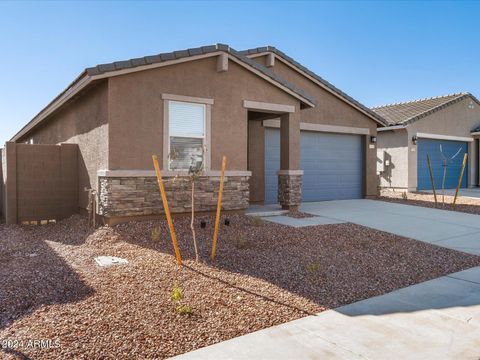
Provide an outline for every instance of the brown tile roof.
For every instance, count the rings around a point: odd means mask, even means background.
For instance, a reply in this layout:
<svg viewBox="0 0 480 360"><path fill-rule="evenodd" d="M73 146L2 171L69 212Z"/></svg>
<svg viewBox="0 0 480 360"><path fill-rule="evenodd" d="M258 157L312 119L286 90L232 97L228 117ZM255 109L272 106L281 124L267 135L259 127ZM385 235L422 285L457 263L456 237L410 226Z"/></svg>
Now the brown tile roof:
<svg viewBox="0 0 480 360"><path fill-rule="evenodd" d="M423 99L374 107L371 109L376 113L384 118L388 122L388 126L401 125L405 125L427 116L433 113L469 97L480 105L480 103L474 96L467 92L463 93L460 93Z"/></svg>
<svg viewBox="0 0 480 360"><path fill-rule="evenodd" d="M192 48L165 53L109 63L99 65L87 68L64 90L59 94L46 106L11 139L11 141L16 141L24 136L48 116L50 116L45 114L59 101L75 92L75 87L86 78L93 78L104 74L108 77L111 72L164 62L166 61L192 57L196 55L208 54L221 51L229 54L265 76L271 79L276 83L284 87L302 99L302 105L310 106L314 106L317 102L315 98L300 88L284 79L265 67L236 50L225 44L216 44L212 45Z"/></svg>
<svg viewBox="0 0 480 360"><path fill-rule="evenodd" d="M304 66L283 52L272 46L265 46L263 47L253 48L245 50L240 51L240 53L249 56L256 54L270 52L282 58L305 73L312 77L329 89L340 98L350 103L359 108L373 119L382 125L386 125L386 121L380 115L376 113L347 94L336 87L332 84Z"/></svg>
<svg viewBox="0 0 480 360"><path fill-rule="evenodd" d="M282 85L313 104L317 103L315 98L310 95L302 89L284 79L273 72L269 69L245 56L242 52L236 50L225 44L211 45L159 54L155 55L103 64L88 68L85 70L88 75L93 76L115 71L153 64L199 55L222 51L231 55L259 71L276 82Z"/></svg>

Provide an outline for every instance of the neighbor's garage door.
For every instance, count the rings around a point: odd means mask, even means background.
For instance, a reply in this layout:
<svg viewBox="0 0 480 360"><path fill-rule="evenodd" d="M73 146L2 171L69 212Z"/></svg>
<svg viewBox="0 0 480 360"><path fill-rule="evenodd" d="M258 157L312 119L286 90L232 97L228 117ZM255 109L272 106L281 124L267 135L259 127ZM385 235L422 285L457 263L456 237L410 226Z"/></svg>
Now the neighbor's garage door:
<svg viewBox="0 0 480 360"><path fill-rule="evenodd" d="M301 131L301 163L300 168L304 170L302 196L302 201L316 201L363 198L364 161L363 138L359 135L352 135ZM278 184L277 176L280 166L280 130L267 128L265 135L265 203L276 203Z"/></svg>
<svg viewBox="0 0 480 360"><path fill-rule="evenodd" d="M431 182L427 160L427 155L429 155L431 160L433 176L435 181L435 185L436 189L440 189L442 185L442 181L444 168L443 163L444 158L450 159L457 154L452 160L447 160L447 169L445 181L445 188L451 189L457 186L464 154L468 152L468 144L464 142L442 140L430 139L419 139L417 145L418 156L417 161L417 190L431 190ZM463 188L467 187L467 169L465 169L464 175L461 186ZM442 152L439 148L442 147Z"/></svg>

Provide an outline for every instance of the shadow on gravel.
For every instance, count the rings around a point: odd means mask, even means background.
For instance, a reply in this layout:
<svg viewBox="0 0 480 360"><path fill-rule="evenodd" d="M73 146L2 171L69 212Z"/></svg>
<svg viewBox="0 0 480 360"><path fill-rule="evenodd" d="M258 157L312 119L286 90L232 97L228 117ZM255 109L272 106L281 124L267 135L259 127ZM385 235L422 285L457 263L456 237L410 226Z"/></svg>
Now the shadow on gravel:
<svg viewBox="0 0 480 360"><path fill-rule="evenodd" d="M209 263L214 223L214 216L200 216L196 218L195 225L200 255L203 262L215 268L264 280L274 285L310 300L325 308L333 308L378 295L464 269L480 265L480 257L469 255L349 223L332 225L295 228L274 224L240 215L222 216L216 263ZM173 251L167 224L165 220L123 224L113 227L120 240L172 255ZM174 218L174 225L183 258L193 260L195 256L190 226L190 218ZM231 221L229 227L223 223L226 217ZM202 220L207 224L205 228L199 227Z"/></svg>
<svg viewBox="0 0 480 360"><path fill-rule="evenodd" d="M67 303L79 301L93 294L93 289L86 285L72 268L60 257L54 251L45 241L42 234L45 230L33 229L28 226L10 226L0 225L0 331L15 321L31 313L36 309L44 305Z"/></svg>
<svg viewBox="0 0 480 360"><path fill-rule="evenodd" d="M228 287L236 289L248 294L258 297L266 301L274 303L283 306L288 307L299 312L305 313L307 315L315 315L315 313L312 313L298 307L290 305L284 302L266 296L258 292L254 292L236 285L224 280L206 273L185 264L184 267L195 273L199 275L221 283Z"/></svg>
<svg viewBox="0 0 480 360"><path fill-rule="evenodd" d="M0 349L1 350L5 353L10 355L15 356L15 359L22 360L31 360L33 359L29 357L23 353L17 350L9 349Z"/></svg>

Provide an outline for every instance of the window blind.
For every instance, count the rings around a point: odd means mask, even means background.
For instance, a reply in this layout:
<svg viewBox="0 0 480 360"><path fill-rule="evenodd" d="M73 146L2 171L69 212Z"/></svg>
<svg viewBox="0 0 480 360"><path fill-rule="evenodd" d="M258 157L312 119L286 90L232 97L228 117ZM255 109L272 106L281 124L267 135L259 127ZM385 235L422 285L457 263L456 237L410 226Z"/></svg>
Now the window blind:
<svg viewBox="0 0 480 360"><path fill-rule="evenodd" d="M179 137L204 137L205 131L205 105L201 104L170 101L169 104L169 135Z"/></svg>

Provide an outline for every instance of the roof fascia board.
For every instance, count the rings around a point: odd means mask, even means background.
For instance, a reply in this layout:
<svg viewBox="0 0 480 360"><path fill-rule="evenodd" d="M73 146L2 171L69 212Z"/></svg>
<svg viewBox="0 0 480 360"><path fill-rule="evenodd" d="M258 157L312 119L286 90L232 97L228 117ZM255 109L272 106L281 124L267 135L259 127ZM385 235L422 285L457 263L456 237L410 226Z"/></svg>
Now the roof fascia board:
<svg viewBox="0 0 480 360"><path fill-rule="evenodd" d="M233 61L243 67L248 69L265 80L271 83L280 88L284 91L288 93L292 96L296 98L313 108L315 105L307 99L292 91L286 87L279 83L273 79L265 75L261 72L253 67L245 63L239 59L229 54L229 59Z"/></svg>
<svg viewBox="0 0 480 360"><path fill-rule="evenodd" d="M150 64L138 66L131 68L124 69L105 72L106 73L92 76L96 79L100 79L123 75L132 73L140 71L149 70L157 68L196 60L217 56L223 53L222 51L219 51L210 53L198 55L194 55L177 59L168 60L157 63Z"/></svg>
<svg viewBox="0 0 480 360"><path fill-rule="evenodd" d="M402 125L394 125L396 126L392 126L377 128L377 132L393 131L395 130L406 129L406 126Z"/></svg>
<svg viewBox="0 0 480 360"><path fill-rule="evenodd" d="M90 75L85 75L85 77L80 79L78 83L73 86L69 88L59 97L52 103L49 105L38 115L29 123L22 128L10 141L17 141L34 127L40 123L43 120L75 95L89 84L90 84L93 79Z"/></svg>
<svg viewBox="0 0 480 360"><path fill-rule="evenodd" d="M57 109L86 86L93 81L115 76L118 76L134 72L166 66L191 60L195 60L212 56L217 56L221 51L218 52L193 56L179 59L171 60L160 63L151 64L128 69L119 70L91 76L87 75L76 84L66 91L43 111L38 116L34 121L25 127L12 138L12 141L16 141L40 122Z"/></svg>
<svg viewBox="0 0 480 360"><path fill-rule="evenodd" d="M436 112L444 109L465 99L469 98L475 102L480 106L480 101L476 97L469 93L465 93L463 94L459 94L459 96L444 103L429 109L402 122L403 126L408 125L421 119L427 117ZM385 106L380 106L378 108L387 107ZM414 104L414 101L410 102Z"/></svg>
<svg viewBox="0 0 480 360"><path fill-rule="evenodd" d="M301 74L333 95L345 102L376 122L383 126L386 125L381 122L373 116L347 99L341 96L337 93L322 83L293 64L282 57L282 56L271 51L260 52L262 53L251 54L247 57L254 58L262 56L265 56L269 54L274 54L276 59L281 61L283 63Z"/></svg>
<svg viewBox="0 0 480 360"><path fill-rule="evenodd" d="M100 79L127 74L134 72L153 69L156 68L185 62L197 60L210 57L218 56L225 53L224 50L200 55L191 56L183 58L166 61L158 63L140 66L133 68L113 71L98 75L92 77L96 79ZM311 107L315 107L315 105L307 99L284 86L282 84L259 71L252 66L244 62L227 52L228 58L238 64L279 88L305 103Z"/></svg>
<svg viewBox="0 0 480 360"><path fill-rule="evenodd" d="M470 142L474 141L472 137L464 137L445 135L436 134L422 133L416 133L416 136L419 138L433 139L444 140L455 141Z"/></svg>
<svg viewBox="0 0 480 360"><path fill-rule="evenodd" d="M131 68L112 71L101 74L91 76L87 74L76 84L67 89L64 93L45 108L28 124L17 133L11 140L16 141L37 125L49 115L93 81L127 74L135 72L157 68L205 58L217 56L226 52L219 50L219 51L206 54L196 55L183 58L170 60L158 63L144 65ZM253 73L298 99L311 107L316 107L313 103L294 92L273 79L267 76L250 65L243 62L227 52L229 59L242 66Z"/></svg>
<svg viewBox="0 0 480 360"><path fill-rule="evenodd" d="M463 94L451 100L427 110L404 121L403 124L407 125L426 117L449 106L461 101L467 97L467 94Z"/></svg>

